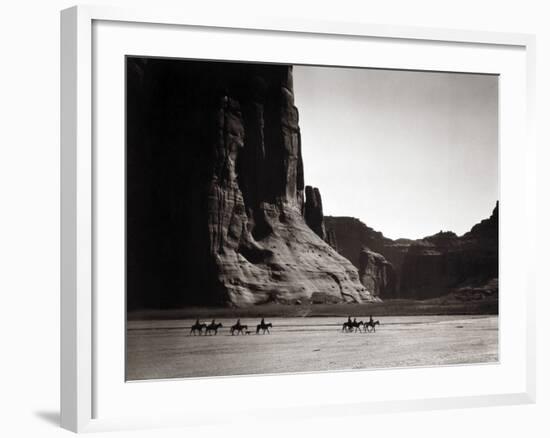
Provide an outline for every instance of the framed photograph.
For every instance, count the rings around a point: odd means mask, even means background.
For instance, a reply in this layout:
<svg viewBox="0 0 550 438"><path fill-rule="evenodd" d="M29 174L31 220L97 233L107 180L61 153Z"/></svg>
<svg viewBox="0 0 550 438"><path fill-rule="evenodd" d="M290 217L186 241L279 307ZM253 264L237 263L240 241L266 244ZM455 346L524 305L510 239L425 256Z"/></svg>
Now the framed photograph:
<svg viewBox="0 0 550 438"><path fill-rule="evenodd" d="M198 424L285 415L299 417L534 402L534 268L526 256L535 244L535 156L532 135L534 37L527 35L288 20L184 15L79 6L61 12L62 223L61 424L70 431L85 431Z"/></svg>

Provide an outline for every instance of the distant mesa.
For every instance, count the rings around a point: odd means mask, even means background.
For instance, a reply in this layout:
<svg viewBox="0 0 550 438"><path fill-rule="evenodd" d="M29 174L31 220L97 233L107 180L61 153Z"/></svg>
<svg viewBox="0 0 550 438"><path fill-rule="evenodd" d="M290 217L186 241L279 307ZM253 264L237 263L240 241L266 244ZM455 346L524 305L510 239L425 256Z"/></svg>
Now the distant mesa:
<svg viewBox="0 0 550 438"><path fill-rule="evenodd" d="M470 231L461 236L449 231L439 233L416 240L401 239L393 240L367 226L357 219L348 217L325 217L325 225L328 234L332 234L339 252L347 258L359 269L362 282L370 290L374 290L374 295L382 299L396 298L405 299L429 299L449 294L467 300L475 297L496 298L498 293L498 201L491 216L472 227ZM393 270L393 274L389 274L394 281L387 281L386 277L379 272L373 272L373 266L389 264ZM392 271L389 267L383 269L386 275Z"/></svg>

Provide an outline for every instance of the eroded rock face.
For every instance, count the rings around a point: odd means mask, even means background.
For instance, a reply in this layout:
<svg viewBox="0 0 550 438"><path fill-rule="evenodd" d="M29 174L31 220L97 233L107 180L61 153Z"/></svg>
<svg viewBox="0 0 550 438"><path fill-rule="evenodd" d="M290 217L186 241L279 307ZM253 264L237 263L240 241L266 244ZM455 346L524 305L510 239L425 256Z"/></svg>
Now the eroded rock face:
<svg viewBox="0 0 550 438"><path fill-rule="evenodd" d="M350 217L339 217L325 216L325 223L326 231L332 246L341 254L349 260L361 271L361 255L364 248L368 249L382 255L393 267L395 274L395 282L393 287L384 288L379 297L383 299L399 297L400 276L402 263L410 244L414 241L405 239L393 240L386 237L380 232L369 227L358 219Z"/></svg>
<svg viewBox="0 0 550 438"><path fill-rule="evenodd" d="M458 288L467 289L475 289L498 277L498 203L490 218L482 221L461 237L449 232L442 232L433 236L427 237L411 245L404 258L401 270L401 296L405 298L424 299L436 297Z"/></svg>
<svg viewBox="0 0 550 438"><path fill-rule="evenodd" d="M393 295L395 291L395 286L396 278L395 271L392 264L385 259L382 255L365 248L360 253L359 261L360 267L359 272L361 283L376 297L381 297Z"/></svg>
<svg viewBox="0 0 550 438"><path fill-rule="evenodd" d="M360 282L357 269L323 240L322 207L318 191L307 192L304 202L304 180L298 112L294 104L292 70L290 66L217 63L128 58L128 307L171 307L190 304L243 306L269 302L363 302L375 299ZM316 221L315 231L306 224L304 214Z"/></svg>
<svg viewBox="0 0 550 438"><path fill-rule="evenodd" d="M327 240L327 236L324 223L324 219L322 203L322 199L319 190L310 186L306 186L305 193L305 205L304 214L306 222L311 229L320 237L324 240Z"/></svg>
<svg viewBox="0 0 550 438"><path fill-rule="evenodd" d="M382 255L395 269L395 287L383 289L378 292L381 299L395 298L428 299L445 295L457 290L479 290L487 284L495 284L494 279L498 279L498 202L490 217L473 226L471 230L461 237L451 232L442 232L417 240L400 239L394 240L387 238L381 233L368 227L357 219L346 217L324 217L328 233L334 233L337 246L340 252L362 271L362 247L367 247ZM368 289L374 285L371 274L365 278L361 275L362 282ZM498 293L498 281L495 287Z"/></svg>

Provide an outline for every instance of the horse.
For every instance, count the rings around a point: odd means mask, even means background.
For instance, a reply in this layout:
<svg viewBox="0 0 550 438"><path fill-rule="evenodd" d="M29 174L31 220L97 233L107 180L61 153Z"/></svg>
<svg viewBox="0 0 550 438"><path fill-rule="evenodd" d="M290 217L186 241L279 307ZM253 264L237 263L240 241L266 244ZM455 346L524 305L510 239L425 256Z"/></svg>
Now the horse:
<svg viewBox="0 0 550 438"><path fill-rule="evenodd" d="M267 331L268 334L270 334L269 328L273 328L272 323L261 323L257 325L256 334L259 334L260 330L263 330L263 335Z"/></svg>
<svg viewBox="0 0 550 438"><path fill-rule="evenodd" d="M343 323L342 327L342 331L350 332L355 331L353 332L357 332L357 330L361 331L361 326L365 326L365 322L364 324L363 321L356 322L358 321L347 321Z"/></svg>
<svg viewBox="0 0 550 438"><path fill-rule="evenodd" d="M343 323L342 327L342 331L351 331L353 327L353 323L349 321L347 321Z"/></svg>
<svg viewBox="0 0 550 438"><path fill-rule="evenodd" d="M202 323L196 323L192 325L190 332L190 334L196 335L196 331L198 331L200 336L202 334L202 330L206 328L207 326L206 324Z"/></svg>
<svg viewBox="0 0 550 438"><path fill-rule="evenodd" d="M235 335L235 331L237 335L242 334L244 334L244 331L248 329L248 326L246 325L242 325L239 323L238 323L231 326L230 331L231 335Z"/></svg>
<svg viewBox="0 0 550 438"><path fill-rule="evenodd" d="M222 323L215 323L207 326L206 329L205 335L207 335L211 333L212 332L214 332L214 335L217 335L218 329L222 327L223 327Z"/></svg>
<svg viewBox="0 0 550 438"><path fill-rule="evenodd" d="M377 319L376 321L369 321L364 324L365 328L365 332L370 332L371 330L370 330L372 327L372 332L376 332L376 328L375 327L376 325L380 325L380 323Z"/></svg>
<svg viewBox="0 0 550 438"><path fill-rule="evenodd" d="M231 335L234 335L235 330L236 331L238 336L239 332L242 332L242 327L240 323L238 321L237 323L233 325L230 327L230 331Z"/></svg>

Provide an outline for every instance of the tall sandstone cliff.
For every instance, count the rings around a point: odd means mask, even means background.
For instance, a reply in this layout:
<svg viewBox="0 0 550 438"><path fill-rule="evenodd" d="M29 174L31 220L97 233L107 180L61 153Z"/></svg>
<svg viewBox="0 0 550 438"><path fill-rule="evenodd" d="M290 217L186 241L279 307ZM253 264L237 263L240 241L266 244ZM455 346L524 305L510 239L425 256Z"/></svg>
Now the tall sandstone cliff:
<svg viewBox="0 0 550 438"><path fill-rule="evenodd" d="M326 232L334 235L339 252L351 261L360 271L361 278L366 287L372 289L371 283L377 282L376 293L381 299L396 298L427 299L461 291L490 291L493 297L498 288L498 214L498 202L490 217L473 226L470 231L461 236L451 232L442 232L417 240L401 239L393 240L374 230L355 218L343 217L325 217ZM382 279L381 274L371 273L365 278L363 272L373 271L365 266L374 266L365 255L375 251L381 258L378 264L389 263L394 271L394 279L388 283Z"/></svg>
<svg viewBox="0 0 550 438"><path fill-rule="evenodd" d="M363 302L376 299L360 282L357 268L325 242L319 191L308 189L304 200L304 181L298 111L294 104L292 67L280 65L261 65L127 58L128 97L127 162L128 308L173 307L187 305L225 305L242 306L270 302L289 303L309 301L320 302ZM307 226L304 214L313 226Z"/></svg>

